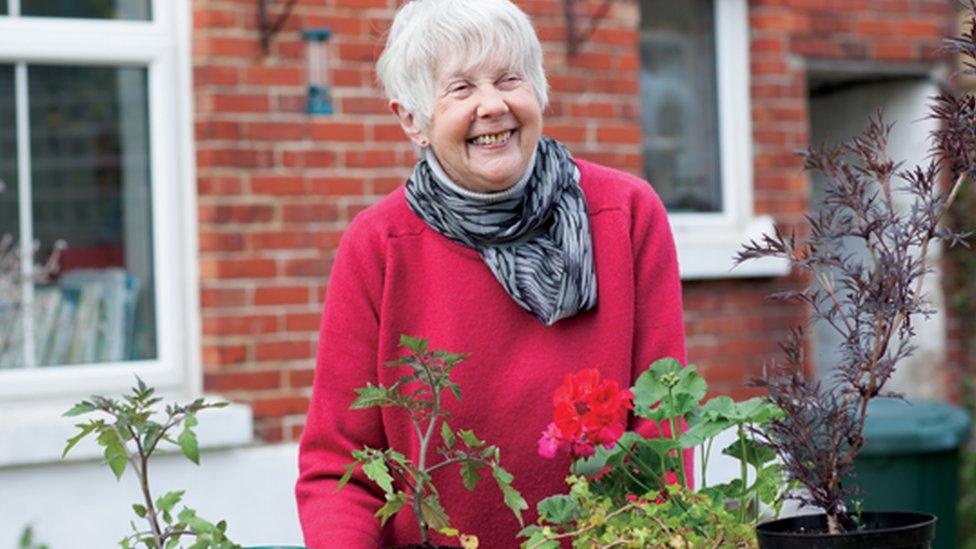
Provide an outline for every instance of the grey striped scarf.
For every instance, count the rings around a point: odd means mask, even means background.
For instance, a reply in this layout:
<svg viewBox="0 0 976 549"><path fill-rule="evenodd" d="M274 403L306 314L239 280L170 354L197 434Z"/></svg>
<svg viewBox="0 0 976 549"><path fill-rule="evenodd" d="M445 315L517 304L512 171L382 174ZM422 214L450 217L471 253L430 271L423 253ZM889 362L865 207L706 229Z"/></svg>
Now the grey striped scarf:
<svg viewBox="0 0 976 549"><path fill-rule="evenodd" d="M523 179L513 188L496 195L481 195L465 191L439 177L435 159L419 161L406 185L406 199L412 210L437 232L458 243L478 251L486 265L515 302L548 326L559 320L593 308L597 299L596 276L587 208L579 183L579 171L568 150L555 140L543 136L539 141L532 166Z"/></svg>

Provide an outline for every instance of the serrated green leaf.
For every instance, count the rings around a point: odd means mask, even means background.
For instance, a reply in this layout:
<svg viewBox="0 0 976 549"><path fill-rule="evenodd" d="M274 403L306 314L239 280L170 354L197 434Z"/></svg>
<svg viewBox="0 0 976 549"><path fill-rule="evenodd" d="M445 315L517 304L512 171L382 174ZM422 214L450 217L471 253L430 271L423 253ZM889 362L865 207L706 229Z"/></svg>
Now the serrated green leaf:
<svg viewBox="0 0 976 549"><path fill-rule="evenodd" d="M441 437L443 441L446 448L449 449L453 448L456 442L456 437L448 424L445 420L441 425Z"/></svg>
<svg viewBox="0 0 976 549"><path fill-rule="evenodd" d="M505 504L512 510L519 522L520 526L524 526L522 515L522 511L528 508L528 504L519 492L510 484L513 480L513 476L499 465L492 466L492 474L503 494Z"/></svg>
<svg viewBox="0 0 976 549"><path fill-rule="evenodd" d="M76 424L75 427L79 428L80 432L73 437L69 438L63 451L61 456L62 460L72 448L81 440L95 430L96 425L92 423L86 424Z"/></svg>
<svg viewBox="0 0 976 549"><path fill-rule="evenodd" d="M361 460L357 459L357 460L346 465L344 473L337 484L334 492L338 492L349 481L355 470L362 462Z"/></svg>
<svg viewBox="0 0 976 549"><path fill-rule="evenodd" d="M195 464L199 465L199 449L197 437L191 429L196 421L193 415L188 415L187 420L193 419L193 423L185 423L184 427L177 440L180 449L184 456Z"/></svg>
<svg viewBox="0 0 976 549"><path fill-rule="evenodd" d="M389 518L391 517L401 510L408 500L408 495L403 492L398 492L394 494L386 494L386 503L378 509L374 516L378 517L381 521L381 525L385 525Z"/></svg>
<svg viewBox="0 0 976 549"><path fill-rule="evenodd" d="M451 392L457 400L461 400L461 394L460 387L455 382L447 381L445 385Z"/></svg>
<svg viewBox="0 0 976 549"><path fill-rule="evenodd" d="M69 410L62 414L63 417L72 417L91 412L97 408L93 404L87 401L83 401L80 403L76 404Z"/></svg>
<svg viewBox="0 0 976 549"><path fill-rule="evenodd" d="M464 487L470 491L474 490L481 477L478 470L481 466L480 463L472 461L466 461L461 463L460 473Z"/></svg>
<svg viewBox="0 0 976 549"><path fill-rule="evenodd" d="M128 455L126 447L115 430L110 429L102 430L97 439L98 443L104 447L104 457L105 461L109 466L116 478L120 479L128 463Z"/></svg>
<svg viewBox="0 0 976 549"><path fill-rule="evenodd" d="M394 404L394 395L391 395L389 389L381 385L377 386L367 383L367 387L354 389L359 396L350 404L350 409L361 409L373 407L380 407L389 406Z"/></svg>
<svg viewBox="0 0 976 549"><path fill-rule="evenodd" d="M172 511L176 504L180 502L185 491L183 489L178 491L171 491L158 498L155 502L157 509L166 512Z"/></svg>
<svg viewBox="0 0 976 549"><path fill-rule="evenodd" d="M479 448L485 444L485 442L477 438L473 431L474 430L462 430L457 433L458 436L464 443L468 448L473 449Z"/></svg>
<svg viewBox="0 0 976 549"><path fill-rule="evenodd" d="M556 524L565 524L577 519L580 508L578 501L572 496L563 494L552 496L544 499L538 503L537 508L540 517L549 522Z"/></svg>
<svg viewBox="0 0 976 549"><path fill-rule="evenodd" d="M420 507L424 522L431 528L435 530L439 530L450 527L449 519L436 497L432 496L422 498Z"/></svg>
<svg viewBox="0 0 976 549"><path fill-rule="evenodd" d="M393 489L392 485L393 481L392 477L385 462L382 458L377 458L363 463L363 471L367 477L381 487L387 493L392 493Z"/></svg>
<svg viewBox="0 0 976 549"><path fill-rule="evenodd" d="M402 334L400 337L400 345L417 354L426 352L428 345L428 340L422 338L412 337Z"/></svg>
<svg viewBox="0 0 976 549"><path fill-rule="evenodd" d="M181 535L175 535L167 540L165 545L166 549L175 549L179 544ZM207 543L202 540L196 543L202 543L200 542Z"/></svg>
<svg viewBox="0 0 976 549"><path fill-rule="evenodd" d="M133 504L132 507L135 514L141 518L145 518L147 514L147 510L146 507L140 504Z"/></svg>

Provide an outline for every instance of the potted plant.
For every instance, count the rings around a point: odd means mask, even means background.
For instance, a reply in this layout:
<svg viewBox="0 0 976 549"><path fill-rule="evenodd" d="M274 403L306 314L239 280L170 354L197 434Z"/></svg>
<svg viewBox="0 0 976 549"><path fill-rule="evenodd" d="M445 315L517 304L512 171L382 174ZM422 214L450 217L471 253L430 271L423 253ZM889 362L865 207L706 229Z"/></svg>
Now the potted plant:
<svg viewBox="0 0 976 549"><path fill-rule="evenodd" d="M966 237L939 225L962 185L976 170L976 98L944 91L935 97L930 116L942 125L933 135L932 159L928 165L906 169L886 156L886 145L891 126L874 116L863 133L840 146L806 150L805 169L821 171L828 183L821 213L808 217L803 237L777 233L749 243L738 253L737 262L763 257L785 257L795 269L807 275L807 288L774 296L804 302L814 318L833 329L841 338L836 383L826 386L808 377L802 329L796 329L784 344L785 360L767 365L757 382L784 413L764 427L766 437L781 459L787 475L804 489L793 495L803 505L818 507L824 514L765 523L757 528L760 547L926 547L933 537L935 516L913 513L853 513L846 503L855 490L845 483L853 474L853 461L865 444L863 433L870 400L878 396L893 396L884 389L897 364L913 352L914 318L932 313L922 292L922 281L931 268L926 254L935 240L955 244ZM948 48L963 55L966 74L976 74L976 33L971 29L965 36L947 40ZM862 261L846 247L855 242L866 251ZM897 207L899 197L911 203L908 209ZM941 186L945 177L953 182L947 192Z"/></svg>
<svg viewBox="0 0 976 549"><path fill-rule="evenodd" d="M451 527L450 519L440 503L438 492L431 479L431 472L449 466L459 466L464 488L474 490L480 478L480 470L487 468L500 489L507 505L522 525L522 511L528 507L521 494L512 486L513 476L500 465L499 449L479 439L472 430L454 429L448 424L449 415L444 408L444 400L448 392L460 401L460 387L450 379L450 373L468 356L440 350L428 350L428 340L401 335L400 344L410 353L386 365L392 368L401 368L404 374L391 386L375 386L371 384L356 390L358 396L350 406L351 410L375 407L398 407L406 411L413 428L418 435L418 450L416 456L408 456L392 448L381 449L365 447L352 453L355 460L349 464L337 487L341 489L359 466L367 477L384 490L386 502L375 514L383 524L392 516L404 509L411 509L423 543L412 547L431 547L430 529L458 540L466 548L478 546L478 540ZM436 462L431 459L434 451L442 458Z"/></svg>
<svg viewBox="0 0 976 549"><path fill-rule="evenodd" d="M675 359L661 359L650 366L629 390L619 388L615 382L601 379L598 370L590 369L568 376L553 398L554 418L539 441L539 453L548 458L563 450L578 459L568 480L570 493L549 497L538 504L539 522L524 529L523 549L556 549L567 539L576 547L681 547L738 548L755 546L753 527L764 513L777 514L786 485L772 450L764 445L754 429L780 414L775 406L760 397L737 403L724 395L702 402L708 387L693 365L683 366ZM707 486L706 469L716 436L729 429L736 437L722 452L739 460L739 477L719 485ZM657 422L664 428L665 438L647 439L634 432L623 432L631 409L636 416ZM682 452L699 446L702 450L700 480L702 487L696 493L688 487L691 471L686 471ZM684 418L689 428L680 434L674 428Z"/></svg>
<svg viewBox="0 0 976 549"><path fill-rule="evenodd" d="M193 429L197 424L197 413L206 409L227 406L225 402L213 403L198 399L186 405L166 404L162 423L154 420L155 408L162 400L154 395L155 391L138 378L137 386L120 400L95 395L79 403L63 414L69 417L95 413L98 417L76 425L79 430L78 434L68 440L62 454L62 459L80 441L90 435L95 436L98 444L104 448L104 460L118 480L129 468L139 480L143 501L132 505L132 509L144 527L138 527L132 522L133 533L121 539L119 544L121 548L142 547L150 549L175 548L185 537L191 540L190 549L240 549L225 534L227 525L225 521L212 523L198 516L195 510L184 505L177 513L177 505L181 503L185 490L171 491L154 498L150 487L149 476L149 461L164 444L175 445L186 458L199 465L199 446Z"/></svg>

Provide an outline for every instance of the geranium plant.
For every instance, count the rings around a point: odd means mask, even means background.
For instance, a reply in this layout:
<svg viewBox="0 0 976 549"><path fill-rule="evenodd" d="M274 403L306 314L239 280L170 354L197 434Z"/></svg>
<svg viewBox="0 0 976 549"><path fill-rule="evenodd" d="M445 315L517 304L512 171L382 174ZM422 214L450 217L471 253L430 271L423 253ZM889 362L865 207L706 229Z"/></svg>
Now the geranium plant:
<svg viewBox="0 0 976 549"><path fill-rule="evenodd" d="M374 407L397 407L405 410L418 439L418 452L416 456L408 456L391 448L382 449L366 447L351 454L356 459L347 466L345 473L338 484L337 491L344 486L357 468L361 467L364 474L384 490L386 501L376 514L383 524L392 516L406 507L412 508L424 546L430 543L430 528L446 536L458 536L464 545L476 546L476 540L451 527L450 519L441 505L437 490L431 480L431 473L447 466L458 466L463 486L469 490L474 490L481 477L482 470L488 469L502 493L505 502L522 525L522 511L528 507L523 497L512 485L513 476L501 466L499 449L479 439L472 430L453 428L448 422L450 415L444 407L444 400L448 393L460 401L460 387L450 379L451 372L468 356L440 350L428 350L428 340L402 335L399 343L410 353L386 365L393 368L403 368L404 374L391 386L367 384L365 388L356 389L358 396L351 405L351 409L364 409Z"/></svg>
<svg viewBox="0 0 976 549"><path fill-rule="evenodd" d="M198 441L193 429L197 424L197 414L205 409L225 407L227 402L207 402L199 398L188 404L166 404L162 423L153 419L161 399L155 396L155 390L138 378L137 386L119 400L96 395L75 405L63 415L70 417L97 413L97 418L75 425L79 430L78 434L68 440L63 452L62 459L79 442L90 435L95 436L98 445L103 446L105 463L119 480L128 468L138 479L143 501L132 505L132 510L145 526L139 527L131 522L134 533L123 538L119 543L121 548L142 547L149 549L171 549L177 547L187 537L190 541L189 549L231 549L240 548L226 537L226 522L211 523L198 516L195 510L185 506L177 512L177 505L181 503L185 490L170 491L154 499L150 485L149 468L151 458L165 445L175 446L190 461L199 465L199 450Z"/></svg>
<svg viewBox="0 0 976 549"><path fill-rule="evenodd" d="M570 493L547 498L538 504L539 523L523 530L525 548L558 549L561 540L572 540L574 547L751 547L755 543L752 529L763 507L776 514L786 487L774 453L757 437L753 428L778 415L776 407L761 397L738 403L723 395L702 403L708 386L693 364L683 368L675 359L661 359L640 376L632 389L622 389L612 380L600 380L599 371L590 369L569 375L553 397L554 421L545 430L539 444L539 454L548 458L563 450L578 459L568 480ZM740 477L716 486L706 486L705 469L716 435L731 428L737 439L722 452L740 460ZM657 422L668 435L651 440L624 429L631 410L638 417ZM691 472L685 470L683 451L702 446L701 489L696 493L688 486ZM674 427L684 419L688 427L682 434Z"/></svg>
<svg viewBox="0 0 976 549"><path fill-rule="evenodd" d="M954 244L968 236L939 225L960 189L976 170L976 98L968 94L959 98L947 90L934 97L929 117L941 125L933 134L932 157L927 165L907 168L891 159L886 152L891 125L884 122L880 114L869 121L866 131L840 146L806 150L805 168L823 173L827 182L821 213L809 217L801 235L770 234L745 246L738 256L738 262L764 257L784 257L810 281L806 288L773 296L805 303L813 318L840 335L836 374L828 385L809 377L803 333L798 327L784 346L786 359L767 366L758 382L785 413L766 427L771 446L777 451L789 476L805 488L793 495L803 504L818 507L826 513L828 531L834 535L855 527L845 501L855 490L844 482L852 476L854 459L865 444L863 434L869 401L878 396L901 396L884 390L897 364L914 352L914 318L934 313L922 290L923 279L932 269L928 252L936 240ZM976 74L976 32L972 15L968 34L946 41L949 48L962 55L965 74ZM862 255L852 253L851 243L865 251Z"/></svg>

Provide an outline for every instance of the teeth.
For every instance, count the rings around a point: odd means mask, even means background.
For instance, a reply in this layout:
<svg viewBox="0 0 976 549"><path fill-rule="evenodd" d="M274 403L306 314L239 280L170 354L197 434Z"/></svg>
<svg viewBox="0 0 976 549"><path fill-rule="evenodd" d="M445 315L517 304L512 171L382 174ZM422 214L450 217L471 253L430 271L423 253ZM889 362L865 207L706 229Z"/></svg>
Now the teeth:
<svg viewBox="0 0 976 549"><path fill-rule="evenodd" d="M472 143L478 145L483 145L492 144L504 141L512 135L513 131L509 130L500 133L483 135L477 137L471 140Z"/></svg>

